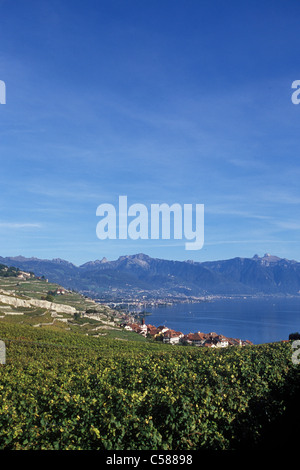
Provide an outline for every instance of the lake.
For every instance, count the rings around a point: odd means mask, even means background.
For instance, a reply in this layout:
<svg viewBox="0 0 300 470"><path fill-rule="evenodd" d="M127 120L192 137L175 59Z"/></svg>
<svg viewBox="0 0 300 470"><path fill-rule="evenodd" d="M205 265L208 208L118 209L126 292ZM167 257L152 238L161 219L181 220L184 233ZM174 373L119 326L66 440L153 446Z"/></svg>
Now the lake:
<svg viewBox="0 0 300 470"><path fill-rule="evenodd" d="M300 332L300 296L292 298L279 298L271 297L267 298L227 299L219 299L209 302L176 304L172 306L155 308L147 308L147 312L152 313L145 318L146 323L156 326L164 325L185 334L200 331L205 333L214 332L228 337L239 338L243 340L249 340L255 344L274 342L288 339L289 333Z"/></svg>

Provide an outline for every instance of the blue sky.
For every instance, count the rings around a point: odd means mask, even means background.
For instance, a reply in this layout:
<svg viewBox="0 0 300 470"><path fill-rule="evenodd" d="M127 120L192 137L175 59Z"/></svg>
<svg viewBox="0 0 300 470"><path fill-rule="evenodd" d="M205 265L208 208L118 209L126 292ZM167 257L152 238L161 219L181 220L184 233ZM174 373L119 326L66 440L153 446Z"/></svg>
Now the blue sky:
<svg viewBox="0 0 300 470"><path fill-rule="evenodd" d="M282 1L120 0L48 0L0 0L0 79L6 83L6 105L0 105L0 151L1 167L0 232L1 256L33 256L50 259L59 257L78 264L104 257L115 259L122 255L142 252L157 258L202 261L269 253L300 261L300 180L299 147L300 107L291 103L292 82L300 78L298 52L300 43L299 28L300 5L298 1ZM185 251L185 240L99 240L96 236L96 208L103 203L117 204L119 195L127 195L129 204L141 203L149 207L151 203L205 204L204 247L198 251Z"/></svg>

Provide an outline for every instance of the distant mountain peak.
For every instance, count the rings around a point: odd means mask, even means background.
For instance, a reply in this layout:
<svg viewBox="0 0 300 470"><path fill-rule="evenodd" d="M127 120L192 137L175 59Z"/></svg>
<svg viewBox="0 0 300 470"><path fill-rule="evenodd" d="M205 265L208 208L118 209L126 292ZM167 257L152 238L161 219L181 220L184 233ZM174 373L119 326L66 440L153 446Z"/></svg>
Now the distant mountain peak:
<svg viewBox="0 0 300 470"><path fill-rule="evenodd" d="M273 262L277 262L283 259L281 258L276 256L269 253L265 253L263 257L258 256L260 255L255 254L252 259L255 260L260 261Z"/></svg>
<svg viewBox="0 0 300 470"><path fill-rule="evenodd" d="M133 255L120 256L117 261L117 264L124 264L130 266L135 265L133 266L138 266L149 269L148 268L150 262L152 258L142 253L137 254Z"/></svg>
<svg viewBox="0 0 300 470"><path fill-rule="evenodd" d="M262 259L263 261L272 262L277 262L281 260L281 258L270 254L268 253L266 253Z"/></svg>
<svg viewBox="0 0 300 470"><path fill-rule="evenodd" d="M73 264L68 261L65 260L60 258L55 258L51 260L53 261L52 262L57 264L68 265L68 266L73 265Z"/></svg>
<svg viewBox="0 0 300 470"><path fill-rule="evenodd" d="M51 261L34 258L26 258L22 256L4 258L0 257L0 263L27 271L31 271L40 276L44 275L49 281L90 294L97 296L108 295L122 297L127 294L130 298L133 294L145 292L150 295L164 297L171 295L198 296L215 294L219 295L256 294L300 294L300 262L284 259L266 252L262 257L256 254L251 258L243 258L237 257L233 259L203 262L185 261L176 261L153 258L143 253L121 256L111 262L104 257L100 260L90 261L78 267L67 261L57 258Z"/></svg>
<svg viewBox="0 0 300 470"><path fill-rule="evenodd" d="M109 260L105 257L104 257L100 260L98 259L93 261L89 261L81 265L80 267L88 267L97 266L105 263L109 263Z"/></svg>
<svg viewBox="0 0 300 470"><path fill-rule="evenodd" d="M24 261L36 261L39 259L35 257L28 258L21 255L18 256L14 257L13 257L10 259L17 261L23 262Z"/></svg>
<svg viewBox="0 0 300 470"><path fill-rule="evenodd" d="M139 254L129 255L120 256L118 259L118 260L129 259L136 259L145 260L149 260L151 259L150 256L147 255L143 253L137 253Z"/></svg>

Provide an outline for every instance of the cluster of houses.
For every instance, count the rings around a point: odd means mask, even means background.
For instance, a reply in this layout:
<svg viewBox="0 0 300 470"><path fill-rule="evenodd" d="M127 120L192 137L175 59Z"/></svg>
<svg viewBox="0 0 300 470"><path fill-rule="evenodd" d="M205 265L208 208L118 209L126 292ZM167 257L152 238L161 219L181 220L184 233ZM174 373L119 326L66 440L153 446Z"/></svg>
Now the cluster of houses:
<svg viewBox="0 0 300 470"><path fill-rule="evenodd" d="M156 327L152 325L146 325L143 319L142 324L132 323L128 323L123 325L126 330L133 331L146 337L151 337L155 339L161 339L164 343L173 344L184 344L205 347L212 347L216 348L232 346L244 346L252 344L249 340L242 340L234 338L228 338L220 334L214 332L208 333L197 332L195 333L183 334L182 332L176 331L165 326Z"/></svg>
<svg viewBox="0 0 300 470"><path fill-rule="evenodd" d="M55 292L56 295L65 295L67 291L63 288L57 288Z"/></svg>
<svg viewBox="0 0 300 470"><path fill-rule="evenodd" d="M32 274L27 272L21 271L20 271L17 276L17 278L22 280L26 280L32 277Z"/></svg>
<svg viewBox="0 0 300 470"><path fill-rule="evenodd" d="M43 280L47 282L48 284L48 279L45 279L44 276L36 276L35 274L23 271L19 271L16 277L21 280L30 280L28 279L32 278L40 280Z"/></svg>

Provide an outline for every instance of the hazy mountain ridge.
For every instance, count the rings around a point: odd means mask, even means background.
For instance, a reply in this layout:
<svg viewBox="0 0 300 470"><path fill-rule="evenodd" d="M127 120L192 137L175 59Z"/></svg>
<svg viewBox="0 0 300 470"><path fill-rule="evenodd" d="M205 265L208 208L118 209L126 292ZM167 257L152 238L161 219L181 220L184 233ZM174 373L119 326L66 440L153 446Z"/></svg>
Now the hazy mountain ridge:
<svg viewBox="0 0 300 470"><path fill-rule="evenodd" d="M78 266L62 259L44 260L36 258L25 258L21 256L0 258L0 263L33 272L39 276L43 275L53 282L57 282L67 287L90 293L94 295L111 292L112 289L128 293L140 290L155 293L162 293L190 295L227 294L296 294L300 292L300 263L294 260L288 260L267 254L262 257L256 255L252 258L242 258L238 257L226 260L201 262L187 261L176 261L152 258L144 254L121 256L116 260L110 261L105 258L101 260L90 261Z"/></svg>

